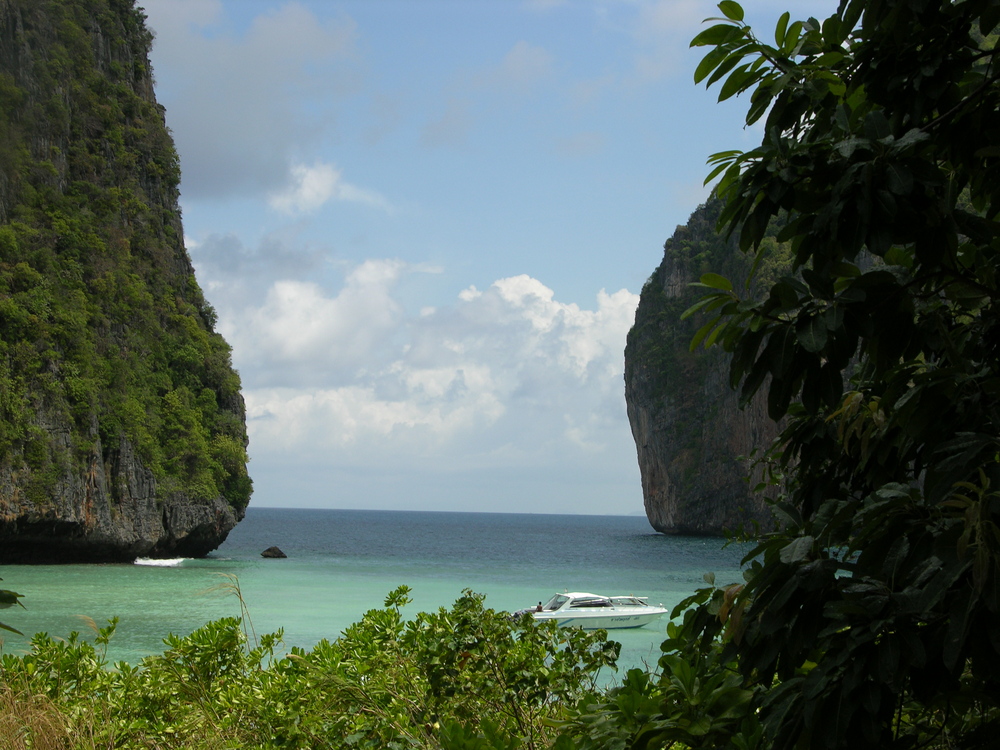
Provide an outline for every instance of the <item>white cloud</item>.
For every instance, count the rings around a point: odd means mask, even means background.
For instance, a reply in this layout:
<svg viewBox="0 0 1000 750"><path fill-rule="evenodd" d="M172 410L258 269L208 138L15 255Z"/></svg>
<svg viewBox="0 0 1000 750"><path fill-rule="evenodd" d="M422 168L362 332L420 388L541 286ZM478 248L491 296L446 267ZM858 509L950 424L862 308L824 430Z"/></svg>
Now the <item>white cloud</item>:
<svg viewBox="0 0 1000 750"><path fill-rule="evenodd" d="M471 301L481 296L483 294L473 285L472 285L459 293L459 299L466 302Z"/></svg>
<svg viewBox="0 0 1000 750"><path fill-rule="evenodd" d="M392 443L397 450L402 441L410 455L395 455L400 464L408 463L439 447L442 441L480 420L494 418L503 409L488 392L477 393L457 404L446 404L441 398L422 404L419 399L381 399L373 387L347 386L340 388L298 390L286 389L263 389L247 391L248 422L253 440L269 452L303 454L319 458L337 452L368 455L376 463L385 460L387 451L370 449L377 444L385 446ZM417 439L399 441L402 432L407 432Z"/></svg>
<svg viewBox="0 0 1000 750"><path fill-rule="evenodd" d="M288 214L314 211L334 196L341 173L329 164L318 163L311 167L296 165L291 168L291 184L282 191L271 194L268 202L271 207Z"/></svg>
<svg viewBox="0 0 1000 750"><path fill-rule="evenodd" d="M343 181L339 170L330 164L318 161L311 166L299 164L292 166L290 170L290 183L283 189L269 194L268 203L273 208L288 215L313 212L331 200L337 200L362 203L370 206L388 210L390 204L378 193L355 186Z"/></svg>
<svg viewBox="0 0 1000 750"><path fill-rule="evenodd" d="M351 270L338 293L331 296L316 282L286 279L275 281L258 307L246 306L221 320L220 330L234 348L240 369L262 385L282 387L318 387L324 385L349 383L357 370L376 364L385 340L394 334L401 323L401 309L390 293L405 266L401 262L368 260Z"/></svg>
<svg viewBox="0 0 1000 750"><path fill-rule="evenodd" d="M243 379L253 451L265 454L373 467L386 464L447 470L452 465L489 467L539 465L549 461L588 462L627 431L622 378L625 335L631 325L638 296L623 289L612 294L598 292L593 310L558 301L552 289L527 274L501 279L481 291L471 286L457 294L454 303L405 312L395 288L406 275L421 271L396 260L369 260L348 271L339 289L329 291L314 281L275 280L259 303L234 310L218 304L222 332L234 347L234 359Z"/></svg>

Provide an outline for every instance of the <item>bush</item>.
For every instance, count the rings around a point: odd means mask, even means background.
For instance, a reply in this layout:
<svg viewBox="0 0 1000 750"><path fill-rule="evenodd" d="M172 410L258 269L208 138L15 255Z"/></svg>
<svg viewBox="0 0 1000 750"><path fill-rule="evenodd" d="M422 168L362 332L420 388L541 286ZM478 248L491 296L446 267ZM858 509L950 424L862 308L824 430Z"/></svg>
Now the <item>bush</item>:
<svg viewBox="0 0 1000 750"><path fill-rule="evenodd" d="M606 639L606 633L557 628L555 623L536 624L528 614L520 619L483 607L483 596L467 591L450 607L404 620L401 609L409 602L406 586L388 595L384 608L370 611L334 641L322 641L309 651L295 648L280 656L281 632L254 638L247 619L229 618L211 622L186 637L168 636L164 653L145 658L139 665L107 664L103 652L116 627L114 620L90 644L75 633L63 641L37 633L27 654L0 656L0 681L24 706L41 705L54 726L69 726L72 748L379 748L543 748L555 742L557 721L566 719L568 706L596 700L599 670L614 667L620 645ZM23 730L41 739L42 727Z"/></svg>

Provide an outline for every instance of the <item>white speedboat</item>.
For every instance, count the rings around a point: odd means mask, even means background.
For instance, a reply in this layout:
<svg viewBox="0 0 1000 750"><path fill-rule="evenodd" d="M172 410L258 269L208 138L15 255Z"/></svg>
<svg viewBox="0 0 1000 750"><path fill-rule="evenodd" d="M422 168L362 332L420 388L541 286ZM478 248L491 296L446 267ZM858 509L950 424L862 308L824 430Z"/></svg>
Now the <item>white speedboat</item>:
<svg viewBox="0 0 1000 750"><path fill-rule="evenodd" d="M560 626L571 626L586 629L612 629L641 627L658 619L669 610L659 606L654 606L647 603L645 597L627 596L604 596L581 592L569 592L561 594L557 593L546 603L530 610L536 620L556 620Z"/></svg>

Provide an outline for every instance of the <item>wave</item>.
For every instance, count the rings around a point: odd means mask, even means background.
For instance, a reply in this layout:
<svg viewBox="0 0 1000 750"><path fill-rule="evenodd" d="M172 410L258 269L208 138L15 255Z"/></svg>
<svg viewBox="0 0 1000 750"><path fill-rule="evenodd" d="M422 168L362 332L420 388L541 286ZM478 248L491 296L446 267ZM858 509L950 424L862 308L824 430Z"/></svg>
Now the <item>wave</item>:
<svg viewBox="0 0 1000 750"><path fill-rule="evenodd" d="M137 558L133 563L136 565L159 567L176 567L181 565L186 558L173 558L165 559L143 558Z"/></svg>

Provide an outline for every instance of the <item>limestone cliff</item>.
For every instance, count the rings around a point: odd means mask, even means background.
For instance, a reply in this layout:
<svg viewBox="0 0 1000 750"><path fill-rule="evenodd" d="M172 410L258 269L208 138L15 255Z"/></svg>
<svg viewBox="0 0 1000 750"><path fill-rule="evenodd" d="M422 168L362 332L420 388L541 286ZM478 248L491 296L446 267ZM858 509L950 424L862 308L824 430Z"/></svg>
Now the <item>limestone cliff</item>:
<svg viewBox="0 0 1000 750"><path fill-rule="evenodd" d="M699 208L665 244L663 260L643 288L625 352L625 378L627 411L636 444L647 517L657 532L717 535L755 521L766 523L770 516L765 503L746 480L751 468L750 454L768 447L777 434L777 426L767 417L766 401L758 397L741 410L737 392L730 388L727 355L719 348L688 350L692 337L705 320L697 317L682 321L679 316L699 298L699 291L688 286L709 270L741 283L746 279L750 264L734 243L716 234L715 225L721 205L716 200ZM781 248L773 242L775 264L781 264ZM770 272L766 267L761 273L766 278Z"/></svg>
<svg viewBox="0 0 1000 750"><path fill-rule="evenodd" d="M229 347L214 330L215 313L203 298L185 249L178 202L179 166L163 113L155 100L148 56L152 38L133 0L0 0L0 562L129 560L137 556L201 556L219 545L243 515L252 489L247 472L245 410Z"/></svg>

